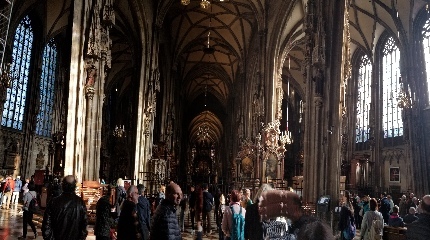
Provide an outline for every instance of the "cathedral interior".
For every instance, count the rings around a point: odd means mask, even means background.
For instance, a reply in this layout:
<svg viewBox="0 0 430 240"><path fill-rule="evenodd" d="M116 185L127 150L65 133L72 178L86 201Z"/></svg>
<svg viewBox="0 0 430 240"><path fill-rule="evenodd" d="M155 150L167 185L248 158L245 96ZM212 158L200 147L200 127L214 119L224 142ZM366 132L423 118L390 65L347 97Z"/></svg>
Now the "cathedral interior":
<svg viewBox="0 0 430 240"><path fill-rule="evenodd" d="M0 174L27 177L38 174L75 175L79 182L104 180L111 182L120 177L135 183L144 183L150 191L155 191L159 185L172 181L179 183L185 192L191 184L204 182L225 187L258 187L260 183L269 182L279 188L291 189L301 195L304 201L315 202L319 196L328 195L336 198L344 189L375 195L386 190L394 196L412 192L419 196L429 193L430 153L430 130L429 79L425 69L430 68L430 17L429 0L175 0L0 0L0 94L2 113L0 132Z"/></svg>

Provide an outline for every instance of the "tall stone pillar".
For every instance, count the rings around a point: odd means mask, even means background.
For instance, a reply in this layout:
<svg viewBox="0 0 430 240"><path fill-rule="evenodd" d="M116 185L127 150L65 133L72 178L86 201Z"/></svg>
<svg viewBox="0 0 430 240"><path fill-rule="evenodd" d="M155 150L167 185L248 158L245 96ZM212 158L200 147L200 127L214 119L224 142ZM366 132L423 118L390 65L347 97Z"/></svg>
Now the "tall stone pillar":
<svg viewBox="0 0 430 240"><path fill-rule="evenodd" d="M104 95L105 69L110 67L110 48L111 42L109 38L109 30L114 21L113 4L112 0L104 1L100 0L89 1L74 1L74 7L72 27L72 42L69 91L67 122L66 147L66 153L64 171L65 175L71 174L76 176L78 181L91 180L98 180L99 175L102 119L102 110Z"/></svg>

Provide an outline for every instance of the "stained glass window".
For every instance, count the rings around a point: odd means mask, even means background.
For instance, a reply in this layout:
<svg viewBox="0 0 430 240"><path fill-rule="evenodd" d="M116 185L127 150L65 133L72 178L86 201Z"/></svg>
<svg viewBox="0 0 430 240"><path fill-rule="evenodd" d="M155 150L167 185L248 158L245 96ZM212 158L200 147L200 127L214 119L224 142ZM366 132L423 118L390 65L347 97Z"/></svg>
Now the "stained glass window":
<svg viewBox="0 0 430 240"><path fill-rule="evenodd" d="M429 88L429 103L430 101L430 19L429 19L425 22L422 33L423 35L423 44L425 61L426 65L425 65L427 73L427 85Z"/></svg>
<svg viewBox="0 0 430 240"><path fill-rule="evenodd" d="M370 61L366 55L363 55L360 60L360 67L358 73L358 93L357 102L356 109L357 107L356 126L356 143L360 142L364 142L368 140L370 132L369 131L369 117L371 98L371 89L372 69L372 65Z"/></svg>
<svg viewBox="0 0 430 240"><path fill-rule="evenodd" d="M382 83L383 91L382 89L383 112L382 121L384 134L384 138L394 137L403 135L403 125L401 113L401 110L398 106L397 98L400 92L400 52L393 38L390 37L387 41L384 47L383 52L382 66L383 70L382 77Z"/></svg>
<svg viewBox="0 0 430 240"><path fill-rule="evenodd" d="M40 93L39 97L40 101L39 110L37 117L36 130L36 134L43 136L50 137L51 135L52 120L52 116L54 97L54 87L56 76L57 55L57 51L56 44L52 38L45 47L43 53L42 72L40 82Z"/></svg>
<svg viewBox="0 0 430 240"><path fill-rule="evenodd" d="M31 26L31 22L28 16L25 16L18 26L15 32L12 51L11 76L11 87L7 89L6 101L4 104L4 109L2 115L1 125L5 127L21 130L23 129L24 114L27 94L27 88L29 77L29 72L33 40L33 31Z"/></svg>

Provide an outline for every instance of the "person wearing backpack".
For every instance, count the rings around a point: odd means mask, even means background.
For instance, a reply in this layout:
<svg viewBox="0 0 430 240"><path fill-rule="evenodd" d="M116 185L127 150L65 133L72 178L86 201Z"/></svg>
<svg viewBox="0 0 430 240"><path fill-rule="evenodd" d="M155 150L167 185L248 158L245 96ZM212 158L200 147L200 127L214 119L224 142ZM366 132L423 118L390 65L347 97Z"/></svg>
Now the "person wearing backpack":
<svg viewBox="0 0 430 240"><path fill-rule="evenodd" d="M24 194L23 199L23 227L23 235L18 239L26 239L27 235L27 225L30 225L31 228L34 233L34 239L36 239L38 235L36 229L35 225L32 220L33 220L33 212L29 210L30 203L33 198L37 198L37 195L35 191L35 186L34 184L30 184L29 183L28 188L29 191Z"/></svg>
<svg viewBox="0 0 430 240"><path fill-rule="evenodd" d="M203 230L206 235L210 235L212 233L211 228L211 212L213 208L214 204L214 200L213 195L209 192L208 191L208 186L207 184L203 184L202 186L203 190L203 207L202 211L203 225Z"/></svg>
<svg viewBox="0 0 430 240"><path fill-rule="evenodd" d="M361 239L365 240L369 240L382 239L383 228L384 224L384 220L382 215L377 209L377 204L378 206L376 199L372 198L369 202L370 210L368 211L364 214L361 226Z"/></svg>
<svg viewBox="0 0 430 240"><path fill-rule="evenodd" d="M241 193L237 190L232 190L231 194L229 207L226 207L225 210L222 222L222 230L225 236L225 239L230 240L244 240L244 232L245 218L246 210L240 205Z"/></svg>
<svg viewBox="0 0 430 240"><path fill-rule="evenodd" d="M12 196L12 193L15 187L15 182L12 178L12 176L8 176L5 184L3 190L2 208L5 209L10 209L10 204Z"/></svg>

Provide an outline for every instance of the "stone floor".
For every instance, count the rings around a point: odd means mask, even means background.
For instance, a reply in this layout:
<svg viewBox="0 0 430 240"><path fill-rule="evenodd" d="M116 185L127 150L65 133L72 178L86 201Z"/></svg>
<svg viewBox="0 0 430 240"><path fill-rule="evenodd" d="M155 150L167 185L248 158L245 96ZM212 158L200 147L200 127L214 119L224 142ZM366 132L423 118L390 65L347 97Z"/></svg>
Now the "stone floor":
<svg viewBox="0 0 430 240"><path fill-rule="evenodd" d="M21 208L21 205L14 205L11 209L7 210L3 209L0 209L0 240L18 239L19 236L22 236L22 214L18 213ZM191 233L191 225L189 220L189 216L186 216L185 227L185 232L181 233L184 240L190 240L195 239ZM42 215L37 213L34 217L34 221L37 229L38 235L37 239L43 239L41 231ZM218 239L218 233L216 229L216 225L214 219L212 222L212 235L204 236L203 240L214 239ZM95 237L93 233L93 225L88 225L88 240L95 240ZM30 227L28 225L28 230L27 239L33 239L33 233ZM360 239L359 231L354 239Z"/></svg>

